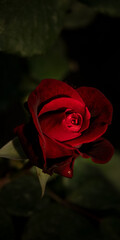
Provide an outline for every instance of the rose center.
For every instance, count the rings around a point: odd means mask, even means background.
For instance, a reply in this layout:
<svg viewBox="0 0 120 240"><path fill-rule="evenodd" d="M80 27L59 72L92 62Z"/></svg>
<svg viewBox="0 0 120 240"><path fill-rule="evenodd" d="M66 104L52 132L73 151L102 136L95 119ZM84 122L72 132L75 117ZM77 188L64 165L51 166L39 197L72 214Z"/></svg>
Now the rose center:
<svg viewBox="0 0 120 240"><path fill-rule="evenodd" d="M82 125L82 120L83 122L82 116L78 113L71 112L71 110L67 110L65 113L65 117L64 122L67 128L70 128L68 129L74 132L78 132L80 129Z"/></svg>
<svg viewBox="0 0 120 240"><path fill-rule="evenodd" d="M75 125L79 125L79 119L75 118L74 117L72 121L71 119L71 123Z"/></svg>

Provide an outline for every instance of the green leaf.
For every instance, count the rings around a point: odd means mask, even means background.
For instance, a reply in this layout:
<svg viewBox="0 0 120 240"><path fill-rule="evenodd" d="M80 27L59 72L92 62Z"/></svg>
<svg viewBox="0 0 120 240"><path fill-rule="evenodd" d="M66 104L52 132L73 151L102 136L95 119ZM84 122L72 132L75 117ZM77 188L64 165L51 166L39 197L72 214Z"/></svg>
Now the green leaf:
<svg viewBox="0 0 120 240"><path fill-rule="evenodd" d="M50 176L50 175L47 174L42 171L43 170L37 167L36 168L37 174L39 179L42 191L42 197L43 197L45 192L46 184Z"/></svg>
<svg viewBox="0 0 120 240"><path fill-rule="evenodd" d="M66 15L65 24L65 28L70 29L78 28L81 27L85 27L91 23L94 19L97 13L94 9L87 6L86 5L79 2L75 2L72 6L71 11Z"/></svg>
<svg viewBox="0 0 120 240"><path fill-rule="evenodd" d="M47 51L47 53L41 56L40 55L31 57L32 58L28 58L28 64L30 69L30 73L33 78L36 79L53 78L58 79L62 79L66 73L69 69L68 64L68 60L66 59L65 48L63 41L59 40L52 48ZM57 62L56 60L57 58Z"/></svg>
<svg viewBox="0 0 120 240"><path fill-rule="evenodd" d="M65 47L63 41L60 39L53 47L48 50L46 54L42 55L37 55L27 58L28 63L28 67L30 71L29 75L31 76L27 78L25 78L21 81L20 86L21 92L24 92L25 100L23 101L27 100L26 96L28 96L38 85L42 79L49 78L53 78L57 79L62 80L69 70L69 66L68 61L66 57L65 51ZM57 58L57 62L56 60Z"/></svg>
<svg viewBox="0 0 120 240"><path fill-rule="evenodd" d="M107 14L111 16L113 16L120 17L120 1L118 0L96 0L98 1L94 0L78 0L81 2L85 4L102 13Z"/></svg>
<svg viewBox="0 0 120 240"><path fill-rule="evenodd" d="M26 156L20 143L18 137L15 137L14 139L10 141L0 149L0 157L9 159L18 160L26 160L27 158L27 156Z"/></svg>
<svg viewBox="0 0 120 240"><path fill-rule="evenodd" d="M46 52L53 44L57 38L62 28L64 21L65 12L69 5L70 0L41 0L34 0L28 1L20 0L22 1L6 0L2 0L0 3L0 51L6 51L12 53L19 53L24 56L31 56L35 54L42 54Z"/></svg>

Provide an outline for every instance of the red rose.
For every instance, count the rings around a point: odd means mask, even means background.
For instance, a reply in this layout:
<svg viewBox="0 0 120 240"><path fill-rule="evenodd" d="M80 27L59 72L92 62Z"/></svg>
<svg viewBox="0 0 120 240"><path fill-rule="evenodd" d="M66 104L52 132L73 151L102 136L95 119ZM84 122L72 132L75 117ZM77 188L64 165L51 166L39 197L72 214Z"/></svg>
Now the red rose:
<svg viewBox="0 0 120 240"><path fill-rule="evenodd" d="M31 164L39 167L44 170L42 171L51 175L54 172L67 177L72 177L73 172L74 159L80 155L84 157L91 157L92 160L97 163L104 163L109 161L113 154L113 147L109 142L101 137L106 131L111 122L113 109L111 104L103 94L97 89L90 87L81 87L76 90L64 82L53 79L44 79L39 85L30 95L27 103L29 111L31 115L31 119L29 123L18 126L15 130L20 140L25 152L31 161Z"/></svg>

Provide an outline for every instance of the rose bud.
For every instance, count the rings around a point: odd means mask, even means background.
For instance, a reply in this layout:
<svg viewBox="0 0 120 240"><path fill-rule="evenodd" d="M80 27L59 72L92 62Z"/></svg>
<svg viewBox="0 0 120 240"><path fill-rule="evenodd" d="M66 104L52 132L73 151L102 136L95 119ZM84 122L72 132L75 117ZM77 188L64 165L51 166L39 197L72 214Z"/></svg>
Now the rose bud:
<svg viewBox="0 0 120 240"><path fill-rule="evenodd" d="M113 154L113 147L110 142L101 137L106 131L111 122L113 109L111 104L107 98L97 89L90 87L81 87L77 89L74 89L64 82L53 79L44 79L30 95L27 102L27 106L31 117L29 123L20 125L21 126L16 127L15 132L18 136L24 150L30 161L32 166L36 166L42 169L44 173L52 174L55 173L71 178L73 175L73 170L74 160L80 155L85 158L91 157L91 160L97 163L105 163L109 161Z"/></svg>

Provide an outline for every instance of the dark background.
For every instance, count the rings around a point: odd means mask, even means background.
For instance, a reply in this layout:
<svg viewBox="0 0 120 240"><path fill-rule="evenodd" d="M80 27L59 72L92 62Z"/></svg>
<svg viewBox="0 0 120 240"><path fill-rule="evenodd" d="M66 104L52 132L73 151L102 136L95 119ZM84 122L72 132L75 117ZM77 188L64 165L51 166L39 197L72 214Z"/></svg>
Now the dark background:
<svg viewBox="0 0 120 240"><path fill-rule="evenodd" d="M113 1L114 14L110 14L109 3L112 5L112 1L102 1L96 2L108 5L108 9L102 15L101 11L95 8L96 13L93 19L85 25L70 27L66 27L69 25L63 24L54 42L45 53L32 55L29 51L29 43L26 55L18 53L15 48L8 51L7 47L0 51L0 148L14 137L14 127L28 120L29 116L24 108L24 104L29 94L40 82L44 78L54 78L65 81L73 87L88 86L97 88L104 93L106 97L110 100L113 106L113 118L112 122L104 136L110 140L115 149L115 153L111 161L103 166L94 164L90 159L86 159L78 158L74 167L74 177L69 179L57 176L48 182L47 190L42 200L40 186L35 170L29 171L25 169L24 164L5 159L0 159L0 240L43 240L54 239L65 240L70 239L81 240L120 240L120 234L119 228L120 224L120 153L120 89L119 85L120 73L120 36L119 32L120 28L120 8L114 6L114 3L119 6L119 1ZM70 5L65 11L66 16L71 14L72 8ZM5 33L5 42L8 38L8 46L9 44L9 34ZM83 0L82 2L89 2L88 6L92 7L89 0ZM1 44L2 35L0 35L0 48L2 49ZM42 23L42 12L40 18ZM27 18L27 14L22 17ZM26 28L26 33L29 29L30 28ZM94 6L95 1L92 1ZM17 34L14 38L17 39ZM51 36L54 37L52 32Z"/></svg>
<svg viewBox="0 0 120 240"><path fill-rule="evenodd" d="M113 105L114 112L113 113L113 119L112 124L106 134L115 147L119 150L120 142L119 138L120 130L119 124L120 122L120 97L119 99L120 91L119 83L120 75L120 62L119 58L120 54L120 36L119 32L120 24L120 19L107 16L102 14L98 14L92 23L88 26L84 28L73 29L68 30L66 29L62 30L60 37L64 41L65 47L65 57L76 66L71 69L66 73L62 79L66 81L74 87L85 86L90 86L95 87L102 91L111 102ZM24 120L23 108L21 110L21 98L25 96L26 93L25 88L28 89L29 85L31 85L31 81L26 82L26 78L27 79L31 80L32 76L30 74L30 67L27 58L20 57L16 55L0 52L0 92L1 90L0 99L0 130L1 136L0 140L1 146L8 140L13 137L13 128ZM21 81L25 82L25 86L22 87L21 86ZM37 84L40 80L38 78L38 82L30 89L34 89ZM57 58L56 61L59 65L59 61ZM39 68L41 67L39 64Z"/></svg>
<svg viewBox="0 0 120 240"><path fill-rule="evenodd" d="M95 19L93 23L89 26L84 29L80 29L71 31L63 31L62 36L65 41L67 48L67 56L71 59L76 61L79 65L79 71L74 73L70 73L66 78L67 82L79 87L80 85L85 86L90 86L95 87L102 91L105 95L111 102L113 105L114 112L113 113L113 121L108 133L107 134L108 137L118 150L120 147L120 129L119 125L120 121L120 97L119 99L120 91L119 83L120 81L120 62L119 58L120 54L120 36L119 32L120 24L120 18L113 18L99 14Z"/></svg>

